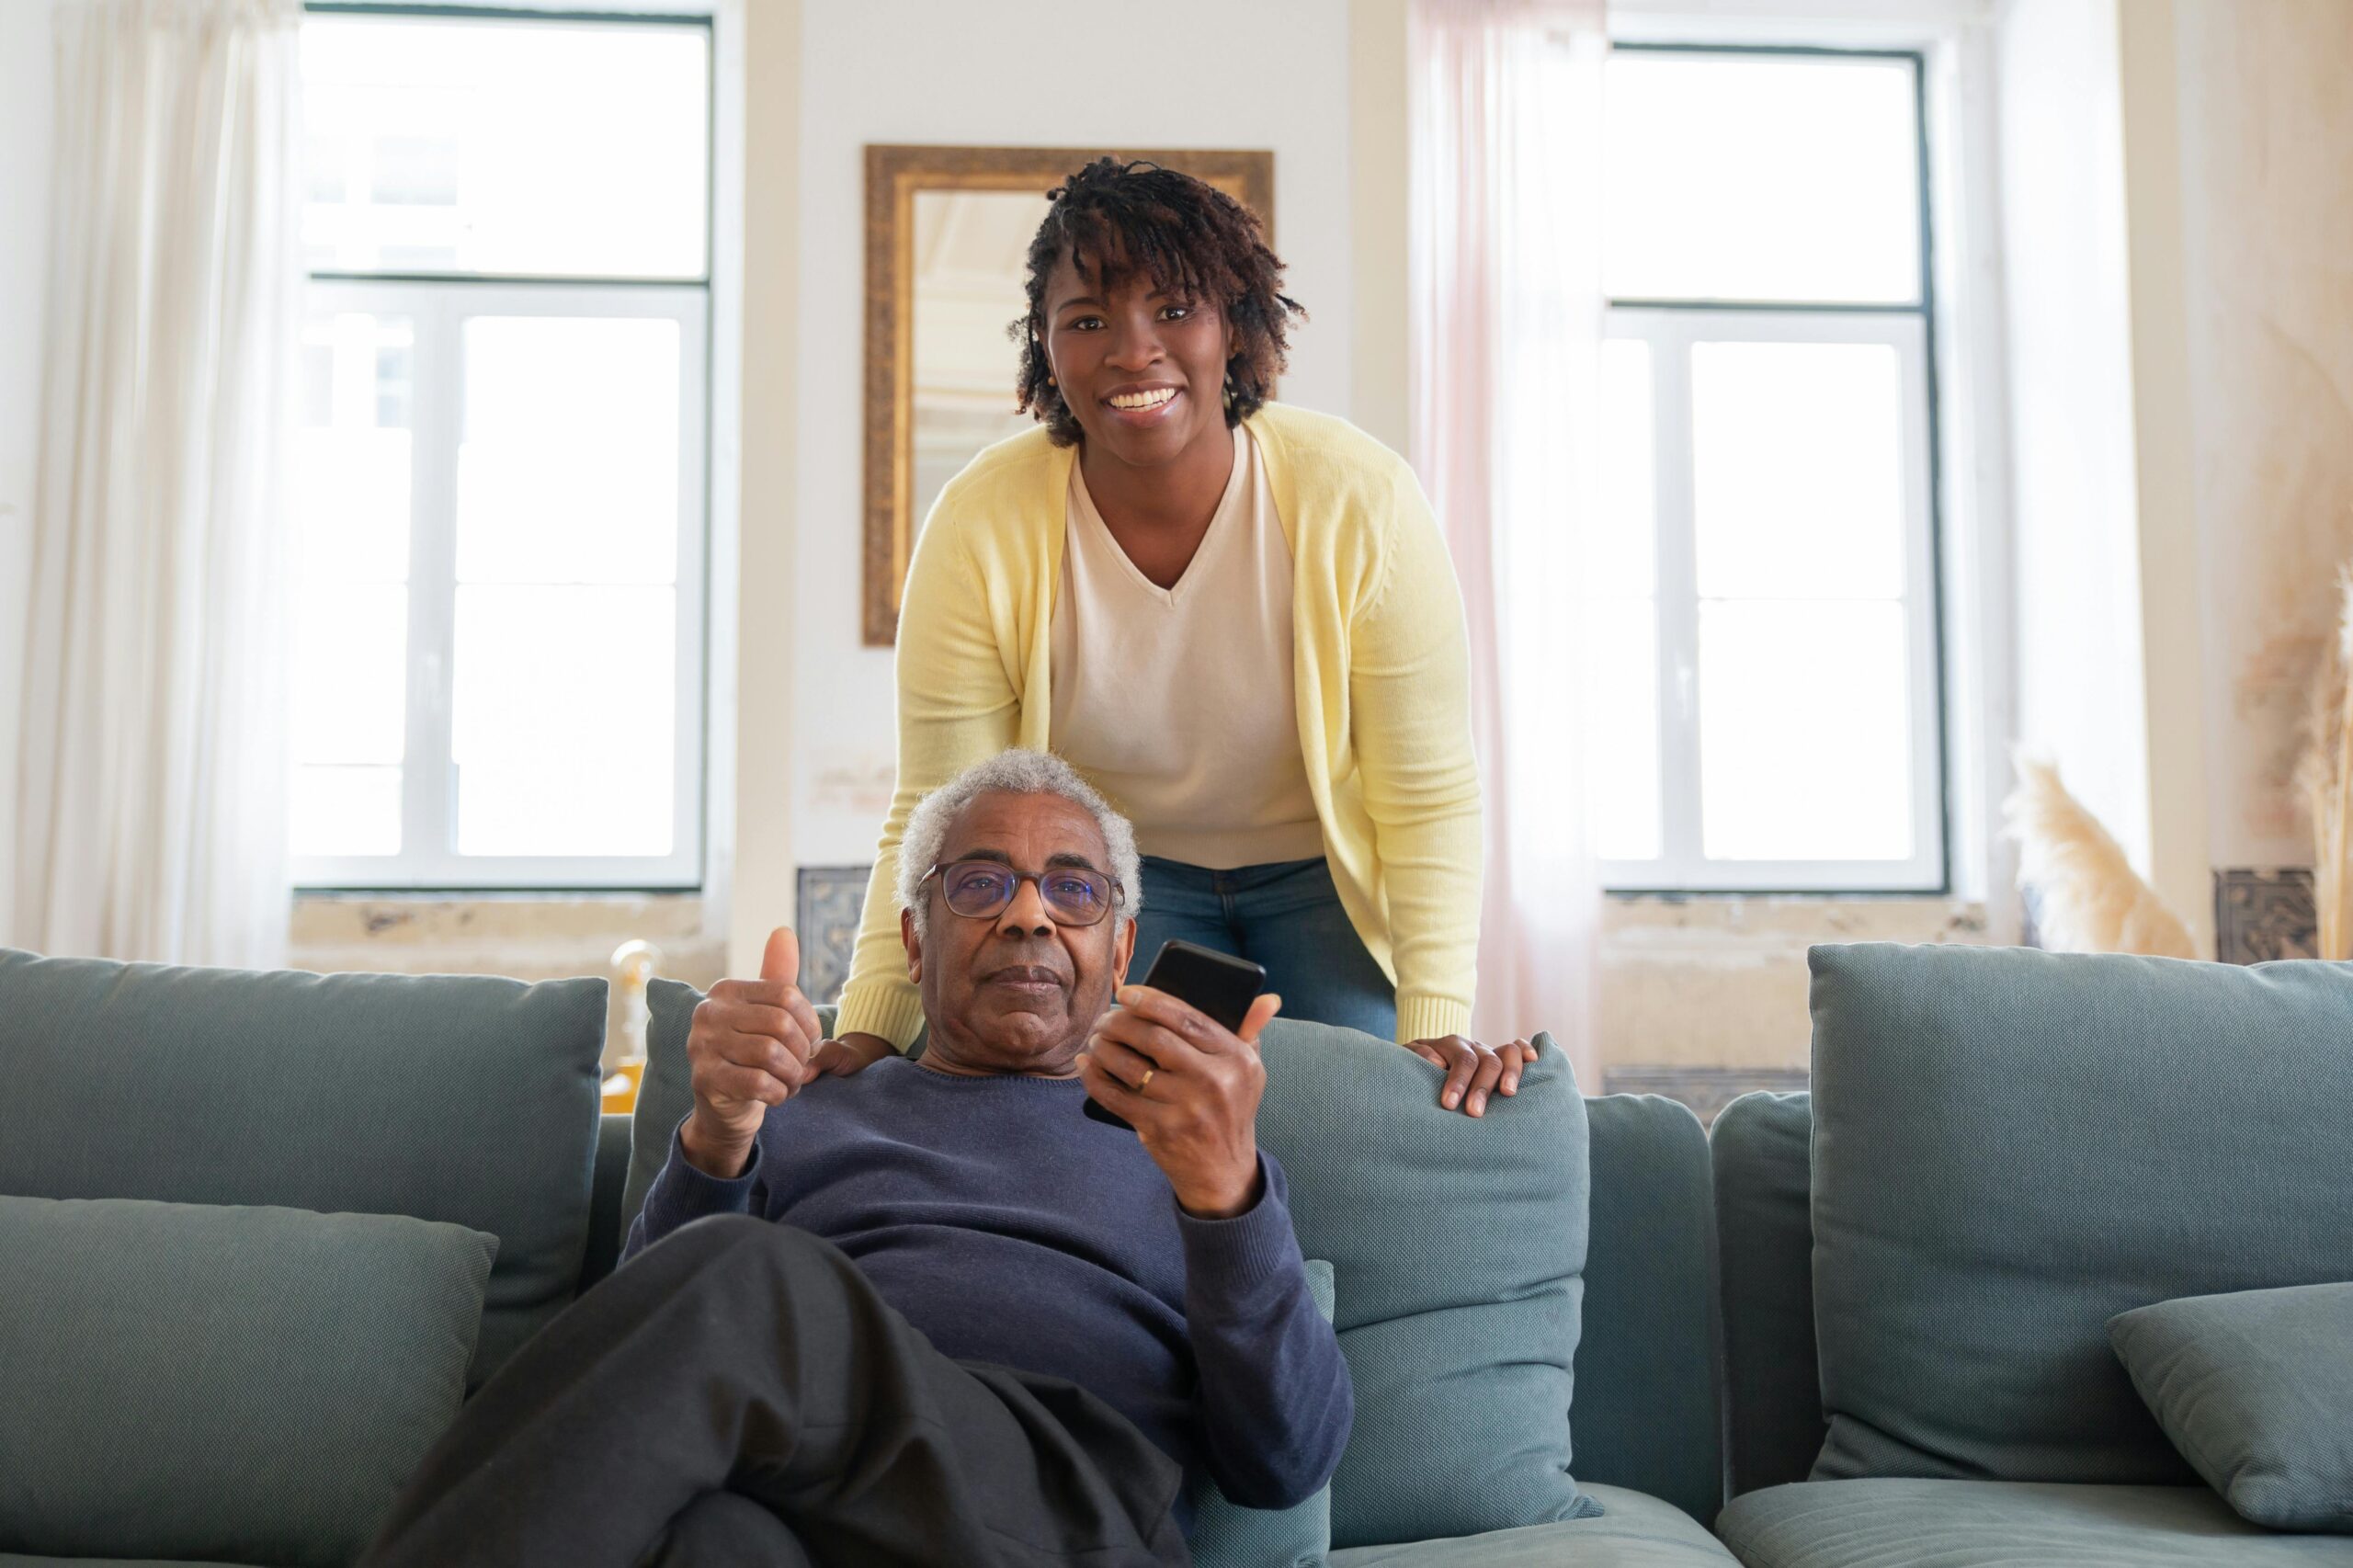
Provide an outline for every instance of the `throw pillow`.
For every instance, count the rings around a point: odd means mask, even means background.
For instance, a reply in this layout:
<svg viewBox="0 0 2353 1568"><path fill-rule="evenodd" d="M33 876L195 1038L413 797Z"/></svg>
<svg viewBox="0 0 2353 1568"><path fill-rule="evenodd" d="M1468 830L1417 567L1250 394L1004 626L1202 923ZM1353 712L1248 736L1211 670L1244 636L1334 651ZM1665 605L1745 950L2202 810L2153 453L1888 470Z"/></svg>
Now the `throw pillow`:
<svg viewBox="0 0 2353 1568"><path fill-rule="evenodd" d="M1256 1510L1229 1502L1214 1483L1204 1480L1193 1493L1193 1529L1190 1544L1194 1568L1324 1568L1330 1544L1330 1486L1286 1510ZM1308 1282L1317 1308L1328 1324L1334 1316L1334 1272L1328 1261L1311 1258L1304 1261Z"/></svg>
<svg viewBox="0 0 2353 1568"><path fill-rule="evenodd" d="M1451 1537L1588 1516L1599 1509L1571 1480L1570 1408L1587 1237L1589 1174L1586 1107L1564 1056L1551 1041L1513 1097L1496 1096L1480 1119L1438 1107L1438 1069L1392 1043L1350 1029L1278 1018L1261 1041L1269 1081L1257 1124L1260 1142L1285 1165L1300 1245L1350 1281L1335 1318L1354 1385L1356 1417L1349 1444L1332 1483L1332 1541L1336 1548Z"/></svg>
<svg viewBox="0 0 2353 1568"><path fill-rule="evenodd" d="M65 1557L220 1561L344 1568L369 1540L403 1483L459 1412L497 1238L450 1224L400 1216L170 1204L122 1199L69 1200L0 1197L0 1249L11 1281L0 1322L0 1364L10 1379L0 1406L0 1551Z"/></svg>
<svg viewBox="0 0 2353 1568"><path fill-rule="evenodd" d="M2353 1096L2353 966L2295 960L2247 967L2147 958L1939 946L1858 945L1813 949L1813 1283L1826 1437L1814 1478L1942 1477L2044 1483L2194 1484L2197 1478L2136 1395L2104 1328L2116 1313L2176 1297L2353 1278L2353 1165L2347 1162L2346 1109Z"/></svg>
<svg viewBox="0 0 2353 1568"><path fill-rule="evenodd" d="M2329 1283L2174 1300L2120 1313L2108 1322L2109 1335L2143 1400L2181 1453L2243 1518L2273 1528L2353 1533L2353 1283Z"/></svg>
<svg viewBox="0 0 2353 1568"><path fill-rule="evenodd" d="M242 971L47 957L0 949L0 1034L5 1034L6 1089L0 1092L0 1192L55 1199L130 1199L223 1206L273 1205L315 1211L414 1215L494 1234L501 1243L470 1382L475 1386L574 1297L588 1234L608 986L597 977L526 983L498 977ZM88 1136L90 1106L108 1108L108 1136Z"/></svg>

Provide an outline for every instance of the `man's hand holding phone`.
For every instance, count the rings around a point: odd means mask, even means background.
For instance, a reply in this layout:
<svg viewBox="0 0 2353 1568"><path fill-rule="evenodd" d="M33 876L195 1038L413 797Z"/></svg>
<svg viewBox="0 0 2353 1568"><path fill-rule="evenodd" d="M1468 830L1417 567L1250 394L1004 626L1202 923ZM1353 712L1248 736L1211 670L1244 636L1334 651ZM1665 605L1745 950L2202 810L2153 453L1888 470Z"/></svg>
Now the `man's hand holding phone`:
<svg viewBox="0 0 2353 1568"><path fill-rule="evenodd" d="M1261 1031L1280 1008L1279 997L1267 993L1253 1000L1238 1029L1230 1030L1176 996L1142 984L1120 989L1115 1006L1097 1022L1077 1068L1091 1096L1131 1123L1144 1148L1166 1176L1181 1208L1199 1218L1229 1218L1247 1211L1258 1199L1258 1163L1254 1127L1267 1076L1256 1045Z"/></svg>
<svg viewBox="0 0 2353 1568"><path fill-rule="evenodd" d="M722 980L715 984L693 1013L687 1047L695 1105L680 1133L686 1159L706 1174L731 1180L744 1171L768 1107L781 1104L815 1074L812 1062L824 1040L815 1011L795 983L799 967L798 939L789 927L778 927L769 937L757 980Z"/></svg>

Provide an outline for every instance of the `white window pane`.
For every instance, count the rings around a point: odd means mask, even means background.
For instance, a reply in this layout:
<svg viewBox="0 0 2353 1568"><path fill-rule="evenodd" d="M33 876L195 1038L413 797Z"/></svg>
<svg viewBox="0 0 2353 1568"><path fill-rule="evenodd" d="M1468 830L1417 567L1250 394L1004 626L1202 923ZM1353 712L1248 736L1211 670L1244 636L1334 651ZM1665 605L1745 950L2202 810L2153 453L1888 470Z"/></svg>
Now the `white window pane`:
<svg viewBox="0 0 2353 1568"><path fill-rule="evenodd" d="M1601 353L1599 513L1586 537L1585 553L1589 594L1614 597L1649 597L1654 591L1655 551L1654 453L1652 348L1646 341L1614 338L1604 343Z"/></svg>
<svg viewBox="0 0 2353 1568"><path fill-rule="evenodd" d="M459 458L457 566L459 582L667 584L675 580L678 526L680 357L679 327L674 320L488 316L468 319L463 329L465 429Z"/></svg>
<svg viewBox="0 0 2353 1568"><path fill-rule="evenodd" d="M473 585L457 588L452 756L457 768L458 850L468 856L656 856L670 853L673 838L676 591L668 587Z"/></svg>
<svg viewBox="0 0 2353 1568"><path fill-rule="evenodd" d="M291 751L298 764L398 765L404 756L408 592L401 584L313 585L299 595L295 608Z"/></svg>
<svg viewBox="0 0 2353 1568"><path fill-rule="evenodd" d="M1914 302L1920 297L1918 151L1914 74L1908 62L1618 51L1609 57L1605 74L1605 286L1611 298Z"/></svg>
<svg viewBox="0 0 2353 1568"><path fill-rule="evenodd" d="M290 848L293 855L320 857L394 856L400 852L402 836L402 769L396 767L303 766L296 767L290 799Z"/></svg>
<svg viewBox="0 0 2353 1568"><path fill-rule="evenodd" d="M1655 611L1649 600L1599 600L1583 607L1582 652L1585 673L1589 824L1595 856L1605 860L1654 860L1662 852L1660 748Z"/></svg>
<svg viewBox="0 0 2353 1568"><path fill-rule="evenodd" d="M1708 598L1895 598L1904 592L1901 367L1892 345L1862 343L1699 342L1691 349L1693 482L1699 593Z"/></svg>
<svg viewBox="0 0 2353 1568"><path fill-rule="evenodd" d="M1733 860L1903 860L1914 853L1905 622L1902 606L1887 603L1703 603L1699 608L1699 705L1703 852L1709 858Z"/></svg>
<svg viewBox="0 0 2353 1568"><path fill-rule="evenodd" d="M408 319L359 312L316 313L304 324L302 421L294 448L292 504L299 581L307 584L404 582L408 568L411 502L411 416L414 385L414 331Z"/></svg>
<svg viewBox="0 0 2353 1568"><path fill-rule="evenodd" d="M306 176L303 234L309 266L317 270L699 278L705 274L709 33L704 27L313 15L301 26Z"/></svg>

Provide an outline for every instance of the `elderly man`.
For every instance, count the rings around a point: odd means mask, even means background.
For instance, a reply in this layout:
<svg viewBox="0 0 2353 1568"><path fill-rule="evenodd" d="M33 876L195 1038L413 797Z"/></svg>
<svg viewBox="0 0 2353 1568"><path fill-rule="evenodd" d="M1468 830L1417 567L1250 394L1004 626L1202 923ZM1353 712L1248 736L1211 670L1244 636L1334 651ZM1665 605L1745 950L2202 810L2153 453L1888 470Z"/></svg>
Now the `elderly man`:
<svg viewBox="0 0 2353 1568"><path fill-rule="evenodd" d="M414 1479L366 1561L371 1563L1157 1563L1188 1562L1181 1480L1205 1472L1245 1506L1288 1506L1326 1482L1346 1442L1353 1402L1336 1339L1311 1302L1279 1165L1256 1149L1253 1125L1265 1078L1254 1040L1279 1004L1262 996L1237 1035L1166 994L1121 984L1133 949L1139 863L1130 826L1063 763L1038 752L1008 752L971 770L919 804L904 833L902 933L929 1029L925 1053L834 1077L814 1012L795 987L792 934L773 937L761 980L721 982L697 1010L688 1040L694 1101L630 1238L626 1262L493 1378ZM1131 1133L1081 1114L1089 1095L1131 1121Z"/></svg>

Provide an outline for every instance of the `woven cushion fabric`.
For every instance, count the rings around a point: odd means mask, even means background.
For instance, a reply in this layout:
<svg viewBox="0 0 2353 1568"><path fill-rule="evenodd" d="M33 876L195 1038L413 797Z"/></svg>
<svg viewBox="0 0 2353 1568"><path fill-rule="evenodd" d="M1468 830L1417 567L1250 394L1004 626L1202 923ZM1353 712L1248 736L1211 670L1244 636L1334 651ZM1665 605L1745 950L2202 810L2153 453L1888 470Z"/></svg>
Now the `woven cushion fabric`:
<svg viewBox="0 0 2353 1568"><path fill-rule="evenodd" d="M1714 1228L1706 1135L1688 1106L1658 1096L1614 1095L1586 1099L1590 1153L1589 1244L1582 1278L1581 1324L1574 1365L1575 1474L1586 1491L1604 1483L1663 1497L1704 1523L1722 1503L1721 1417L1714 1288Z"/></svg>
<svg viewBox="0 0 2353 1568"><path fill-rule="evenodd" d="M253 971L52 959L0 949L0 1192L54 1198L131 1198L201 1204L409 1215L488 1233L500 1240L471 1381L477 1384L574 1295L588 1229L606 1007L606 983L594 978L527 984L499 978Z"/></svg>
<svg viewBox="0 0 2353 1568"><path fill-rule="evenodd" d="M2353 1534L2353 1283L2336 1283L2183 1299L2127 1312L2109 1321L2109 1335L2139 1392L2182 1454L2242 1517L2275 1528Z"/></svg>
<svg viewBox="0 0 2353 1568"><path fill-rule="evenodd" d="M1767 1488L1732 1500L1719 1517L1718 1533L1746 1568L2353 1568L2353 1541L2342 1537L2275 1534L2241 1520L2206 1486L2060 1484L1909 1479L1802 1483Z"/></svg>
<svg viewBox="0 0 2353 1568"><path fill-rule="evenodd" d="M1357 1396L1353 1435L1332 1483L1333 1544L1340 1548L1471 1534L1581 1517L1596 1509L1571 1479L1570 1411L1587 1238L1589 1174L1586 1110L1563 1053L1549 1044L1513 1097L1495 1097L1481 1119L1438 1107L1438 1070L1415 1054L1359 1031L1277 1018L1261 1040L1269 1082L1258 1119L1259 1140L1287 1168L1295 1228L1304 1253L1330 1260L1344 1287L1336 1317Z"/></svg>
<svg viewBox="0 0 2353 1568"><path fill-rule="evenodd" d="M1851 946L1813 949L1813 1212L1814 1304L1827 1434L1815 1478L1915 1475L2075 1483L2185 1483L2198 1479L2140 1400L2108 1341L2108 1318L2171 1298L2353 1278L2353 1176L2345 1111L2353 1097L2353 965L2297 961L2243 967L2141 958L1947 947Z"/></svg>
<svg viewBox="0 0 2353 1568"><path fill-rule="evenodd" d="M0 1314L0 1549L74 1556L188 1558L341 1568L366 1545L404 1480L459 1412L497 1238L457 1226L404 1217L105 1199L62 1200L0 1197L0 1252L10 1281Z"/></svg>
<svg viewBox="0 0 2353 1568"><path fill-rule="evenodd" d="M1744 1095L1722 1110L1710 1130L1721 1265L1726 1399L1728 1487L1731 1495L1807 1478L1825 1436L1814 1335L1810 1205L1811 1105L1806 1093Z"/></svg>
<svg viewBox="0 0 2353 1568"><path fill-rule="evenodd" d="M1332 1554L1332 1568L1730 1568L1737 1560L1687 1513L1644 1492L1589 1482L1583 1484L1602 1512L1581 1519L1428 1541L1353 1549Z"/></svg>
<svg viewBox="0 0 2353 1568"><path fill-rule="evenodd" d="M1328 1485L1288 1510L1256 1510L1229 1502L1214 1483L1204 1479L1193 1493L1193 1528L1189 1542L1194 1568L1324 1568L1330 1542L1330 1494ZM1303 1260L1310 1290L1319 1312L1327 1323L1334 1319L1336 1278L1328 1261L1312 1258Z"/></svg>

